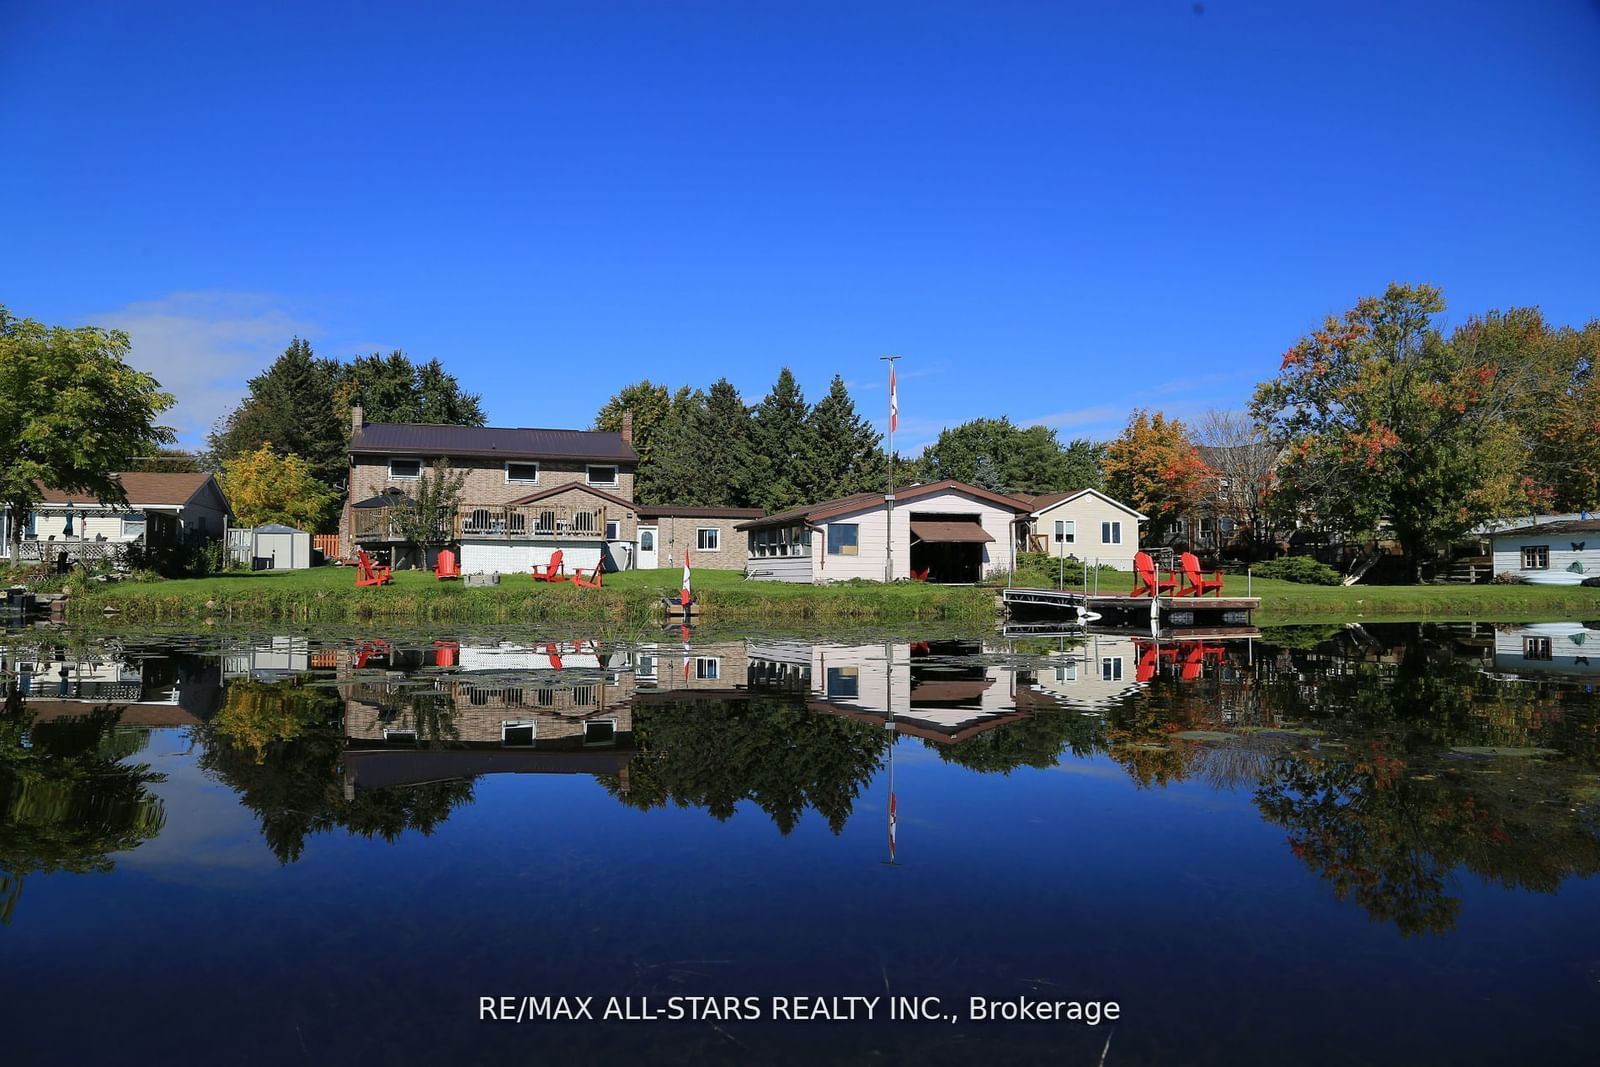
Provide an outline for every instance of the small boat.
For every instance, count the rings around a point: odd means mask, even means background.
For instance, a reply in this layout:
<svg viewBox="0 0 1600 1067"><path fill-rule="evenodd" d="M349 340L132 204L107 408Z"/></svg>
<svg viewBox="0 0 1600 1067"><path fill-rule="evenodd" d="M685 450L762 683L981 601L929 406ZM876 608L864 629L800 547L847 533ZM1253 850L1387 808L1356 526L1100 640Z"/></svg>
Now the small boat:
<svg viewBox="0 0 1600 1067"><path fill-rule="evenodd" d="M1524 574L1521 580L1523 584L1559 586L1580 586L1589 575L1582 572L1576 572L1563 570Z"/></svg>

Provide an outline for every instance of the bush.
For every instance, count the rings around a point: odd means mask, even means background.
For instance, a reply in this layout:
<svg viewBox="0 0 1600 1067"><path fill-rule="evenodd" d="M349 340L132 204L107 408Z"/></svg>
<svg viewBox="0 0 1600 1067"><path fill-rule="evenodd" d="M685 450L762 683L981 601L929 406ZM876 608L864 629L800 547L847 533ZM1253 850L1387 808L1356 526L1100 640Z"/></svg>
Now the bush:
<svg viewBox="0 0 1600 1067"><path fill-rule="evenodd" d="M1261 564L1252 568L1255 576L1304 584L1334 586L1342 584L1341 575L1335 569L1308 556L1289 556Z"/></svg>

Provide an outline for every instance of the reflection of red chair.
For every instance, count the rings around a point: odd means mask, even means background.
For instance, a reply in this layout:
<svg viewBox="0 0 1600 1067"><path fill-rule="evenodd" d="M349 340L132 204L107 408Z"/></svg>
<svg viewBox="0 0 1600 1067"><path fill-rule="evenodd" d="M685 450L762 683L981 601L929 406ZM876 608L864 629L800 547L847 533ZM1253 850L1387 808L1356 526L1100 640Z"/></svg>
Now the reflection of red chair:
<svg viewBox="0 0 1600 1067"><path fill-rule="evenodd" d="M1158 647L1154 642L1144 644L1136 669L1135 681L1142 684L1152 681L1156 673L1158 665Z"/></svg>
<svg viewBox="0 0 1600 1067"><path fill-rule="evenodd" d="M556 670L561 670L563 666L559 651L559 647L555 642L547 643L546 651L550 664L551 669Z"/></svg>
<svg viewBox="0 0 1600 1067"><path fill-rule="evenodd" d="M392 567L375 564L364 549L358 549L357 556L357 563L358 571L355 583L356 587L379 586L390 583L392 579Z"/></svg>
<svg viewBox="0 0 1600 1067"><path fill-rule="evenodd" d="M435 642L435 666L439 668L454 668L457 664L460 647L459 642L439 640Z"/></svg>
<svg viewBox="0 0 1600 1067"><path fill-rule="evenodd" d="M932 568L927 568L917 569L913 568L910 572L911 580L918 582L927 582Z"/></svg>
<svg viewBox="0 0 1600 1067"><path fill-rule="evenodd" d="M1163 595L1170 595L1179 587L1177 578L1159 578L1153 558L1148 553L1141 551L1134 555L1134 564L1137 582L1131 594L1133 597Z"/></svg>
<svg viewBox="0 0 1600 1067"><path fill-rule="evenodd" d="M1180 557L1182 569L1187 584L1175 594L1179 596L1201 596L1213 593L1220 597L1224 582L1222 571L1213 571L1209 577L1202 573L1198 558L1193 552L1184 552Z"/></svg>
<svg viewBox="0 0 1600 1067"><path fill-rule="evenodd" d="M1192 644L1187 646L1184 656L1181 677L1182 681L1193 681L1202 678L1204 659L1204 646L1199 644Z"/></svg>
<svg viewBox="0 0 1600 1067"><path fill-rule="evenodd" d="M439 552L436 558L435 573L436 579L441 581L450 580L460 580L461 574L457 558L453 551L446 549Z"/></svg>
<svg viewBox="0 0 1600 1067"><path fill-rule="evenodd" d="M558 583L570 580L569 576L565 575L563 558L564 554L561 549L557 549L550 558L546 569L542 572L536 569L532 573L531 578L536 582Z"/></svg>
<svg viewBox="0 0 1600 1067"><path fill-rule="evenodd" d="M391 650L389 643L383 640L374 640L363 643L357 647L354 660L354 668L359 669L365 668L370 658L387 658Z"/></svg>

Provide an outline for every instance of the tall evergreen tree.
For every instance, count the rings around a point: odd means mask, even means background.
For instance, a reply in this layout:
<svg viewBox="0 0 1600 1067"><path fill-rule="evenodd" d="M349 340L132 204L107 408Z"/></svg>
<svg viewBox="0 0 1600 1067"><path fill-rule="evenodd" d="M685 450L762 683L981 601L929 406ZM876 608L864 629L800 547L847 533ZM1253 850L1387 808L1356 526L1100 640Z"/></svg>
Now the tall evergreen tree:
<svg viewBox="0 0 1600 1067"><path fill-rule="evenodd" d="M885 487L886 461L881 447L882 437L857 412L842 377L834 375L828 392L809 413L806 424L807 473L810 482L806 487L808 500L821 500Z"/></svg>
<svg viewBox="0 0 1600 1067"><path fill-rule="evenodd" d="M780 511L806 502L806 491L811 482L807 427L808 406L791 369L784 367L770 393L755 407L752 419L751 435L753 459L752 503L769 511Z"/></svg>
<svg viewBox="0 0 1600 1067"><path fill-rule="evenodd" d="M707 505L730 506L754 506L754 451L752 441L753 424L751 413L736 389L725 377L712 384L707 396L704 411L704 424L700 437Z"/></svg>
<svg viewBox="0 0 1600 1067"><path fill-rule="evenodd" d="M340 374L337 362L316 357L308 342L296 336L278 359L263 373L249 380L249 396L211 433L210 444L214 459L219 463L253 451L268 441L279 455L295 454L307 461L318 480L330 486L341 486L346 478L346 420L334 407L334 390Z"/></svg>
<svg viewBox="0 0 1600 1067"><path fill-rule="evenodd" d="M458 380L436 359L423 364L413 363L401 350L395 349L386 356L376 353L353 360L341 370L343 410L351 404L360 404L368 421L482 426L486 421L479 395L463 391Z"/></svg>
<svg viewBox="0 0 1600 1067"><path fill-rule="evenodd" d="M636 482L636 496L640 502L650 504L698 505L709 503L702 488L701 438L697 428L704 422L705 395L686 386L680 388L652 430L649 463L641 461Z"/></svg>

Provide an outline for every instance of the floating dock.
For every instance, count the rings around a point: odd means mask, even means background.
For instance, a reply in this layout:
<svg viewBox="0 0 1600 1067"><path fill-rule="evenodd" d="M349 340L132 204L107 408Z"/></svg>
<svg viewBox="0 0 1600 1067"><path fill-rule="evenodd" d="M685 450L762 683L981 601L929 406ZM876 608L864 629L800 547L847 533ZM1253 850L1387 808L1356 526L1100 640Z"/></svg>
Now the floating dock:
<svg viewBox="0 0 1600 1067"><path fill-rule="evenodd" d="M1260 597L1164 597L1158 598L1095 594L1082 591L1023 588L1007 588L1001 595L1007 617L1020 620L1061 618L1100 619L1112 625L1149 624L1153 610L1161 628L1196 627L1234 627L1250 625L1252 613L1260 606Z"/></svg>

